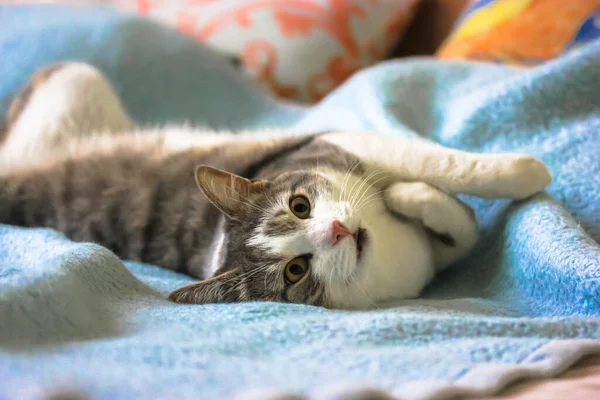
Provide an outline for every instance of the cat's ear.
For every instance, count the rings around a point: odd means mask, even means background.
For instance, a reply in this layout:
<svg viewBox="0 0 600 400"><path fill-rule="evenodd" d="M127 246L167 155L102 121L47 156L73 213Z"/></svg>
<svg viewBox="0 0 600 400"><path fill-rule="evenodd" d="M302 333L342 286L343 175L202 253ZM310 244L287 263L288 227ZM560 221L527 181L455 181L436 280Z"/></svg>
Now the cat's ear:
<svg viewBox="0 0 600 400"><path fill-rule="evenodd" d="M169 300L177 303L194 304L229 303L247 300L244 295L247 291L243 281L244 277L239 269L233 269L222 274L205 280L182 287L176 290L169 295Z"/></svg>
<svg viewBox="0 0 600 400"><path fill-rule="evenodd" d="M207 166L200 166L196 169L195 176L197 184L210 201L226 215L230 218L234 219L238 219L242 217L247 213L257 209L250 204L249 196L263 189L269 183L266 181L257 181L244 178L238 175Z"/></svg>

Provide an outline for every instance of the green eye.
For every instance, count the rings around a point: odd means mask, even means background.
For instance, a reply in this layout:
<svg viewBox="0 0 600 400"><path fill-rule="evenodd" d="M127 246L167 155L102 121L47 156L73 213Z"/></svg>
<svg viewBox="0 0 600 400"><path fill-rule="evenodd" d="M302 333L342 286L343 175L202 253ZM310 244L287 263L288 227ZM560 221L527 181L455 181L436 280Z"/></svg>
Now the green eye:
<svg viewBox="0 0 600 400"><path fill-rule="evenodd" d="M310 203L306 197L301 195L299 195L291 198L289 202L290 209L295 216L301 219L306 219L310 216L311 208Z"/></svg>
<svg viewBox="0 0 600 400"><path fill-rule="evenodd" d="M298 282L305 276L309 269L309 262L307 256L301 256L295 258L288 263L285 268L285 278L288 283L293 284Z"/></svg>

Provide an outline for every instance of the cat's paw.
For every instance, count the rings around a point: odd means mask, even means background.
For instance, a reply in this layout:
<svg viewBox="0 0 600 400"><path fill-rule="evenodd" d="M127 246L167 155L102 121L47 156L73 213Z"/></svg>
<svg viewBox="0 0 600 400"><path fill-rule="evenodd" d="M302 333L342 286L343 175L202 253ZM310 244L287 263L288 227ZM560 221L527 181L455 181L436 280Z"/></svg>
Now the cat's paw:
<svg viewBox="0 0 600 400"><path fill-rule="evenodd" d="M435 263L438 270L445 267L466 253L476 242L478 229L474 213L469 206L458 199L430 185L420 182L399 182L389 186L384 193L384 200L388 208L393 212L421 222L432 241Z"/></svg>
<svg viewBox="0 0 600 400"><path fill-rule="evenodd" d="M552 179L551 175L544 163L530 155L524 154L513 154L509 155L503 155L504 159L500 161L498 185L496 189L499 193L499 197L504 197L519 200L529 197L544 190L551 183Z"/></svg>

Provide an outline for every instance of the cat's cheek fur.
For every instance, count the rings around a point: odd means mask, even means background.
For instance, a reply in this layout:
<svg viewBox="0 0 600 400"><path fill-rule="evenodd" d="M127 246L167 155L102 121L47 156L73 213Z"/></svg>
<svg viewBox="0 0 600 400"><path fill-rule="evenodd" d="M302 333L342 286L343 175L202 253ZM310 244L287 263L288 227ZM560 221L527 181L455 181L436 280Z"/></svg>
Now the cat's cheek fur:
<svg viewBox="0 0 600 400"><path fill-rule="evenodd" d="M356 285L361 286L367 295L377 302L381 302L393 299L416 298L423 289L434 277L434 262L429 238L421 227L399 221L395 223L386 223L384 228L372 233L374 246L370 249L369 259L369 266L362 277L356 281ZM363 302L362 307L372 306Z"/></svg>

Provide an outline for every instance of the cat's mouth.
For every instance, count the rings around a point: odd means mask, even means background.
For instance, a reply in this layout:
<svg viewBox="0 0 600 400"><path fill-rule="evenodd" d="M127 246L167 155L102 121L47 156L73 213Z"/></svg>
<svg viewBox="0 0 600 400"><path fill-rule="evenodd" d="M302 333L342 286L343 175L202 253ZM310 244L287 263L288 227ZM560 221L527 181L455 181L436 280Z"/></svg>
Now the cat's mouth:
<svg viewBox="0 0 600 400"><path fill-rule="evenodd" d="M353 237L355 241L357 252L357 259L360 260L362 256L363 250L367 243L368 239L368 237L365 229L361 228L357 228L359 229L354 233Z"/></svg>

